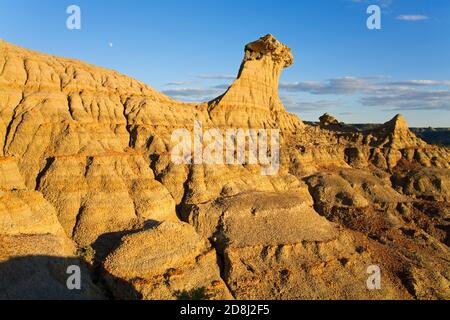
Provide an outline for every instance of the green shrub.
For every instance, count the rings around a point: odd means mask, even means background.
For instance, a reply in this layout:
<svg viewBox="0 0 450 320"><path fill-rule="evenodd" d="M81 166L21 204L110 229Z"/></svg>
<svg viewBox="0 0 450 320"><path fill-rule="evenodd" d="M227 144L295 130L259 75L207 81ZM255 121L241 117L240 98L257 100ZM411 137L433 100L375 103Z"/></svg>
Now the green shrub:
<svg viewBox="0 0 450 320"><path fill-rule="evenodd" d="M185 290L181 291L176 291L175 293L175 297L179 300L209 300L211 297L206 288L205 287L201 287L199 288L194 288L188 291Z"/></svg>
<svg viewBox="0 0 450 320"><path fill-rule="evenodd" d="M94 260L96 252L95 251L92 247L91 245L85 247L77 249L77 255L81 257L87 262L92 263Z"/></svg>

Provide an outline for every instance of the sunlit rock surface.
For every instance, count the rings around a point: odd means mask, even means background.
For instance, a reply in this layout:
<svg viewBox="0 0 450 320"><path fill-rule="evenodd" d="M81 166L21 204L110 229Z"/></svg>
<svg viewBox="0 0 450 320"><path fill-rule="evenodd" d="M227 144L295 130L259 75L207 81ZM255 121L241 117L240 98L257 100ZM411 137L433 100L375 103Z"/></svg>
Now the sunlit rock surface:
<svg viewBox="0 0 450 320"><path fill-rule="evenodd" d="M243 60L237 78L223 95L209 102L193 103L178 102L129 77L75 60L55 57L27 50L0 40L0 298L64 298L175 299L180 293L203 287L213 299L450 299L449 201L449 149L426 144L409 130L405 119L399 115L375 129L364 131L353 130L328 114L319 125L308 125L285 110L278 94L278 82L282 70L295 62L291 50L272 36L268 35L245 46ZM171 161L171 132L182 127L193 132L195 120L205 128L280 129L280 167L276 175L262 175L259 164L176 164ZM84 290L78 296L66 289L67 266L82 265ZM367 289L367 267L378 264L382 272L382 290Z"/></svg>

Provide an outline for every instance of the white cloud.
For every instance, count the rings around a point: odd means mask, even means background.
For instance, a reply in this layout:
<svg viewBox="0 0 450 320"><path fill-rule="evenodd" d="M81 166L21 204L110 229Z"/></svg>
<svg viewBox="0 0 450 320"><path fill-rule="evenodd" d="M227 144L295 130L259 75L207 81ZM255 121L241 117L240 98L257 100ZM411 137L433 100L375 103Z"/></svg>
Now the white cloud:
<svg viewBox="0 0 450 320"><path fill-rule="evenodd" d="M435 80L425 79L403 80L392 80L388 77L377 76L367 77L358 77L346 76L320 81L309 81L285 82L280 84L280 96L286 108L292 112L309 112L317 110L328 110L343 105L338 101L339 97L347 97L363 106L380 108L384 110L441 110L450 111L450 80ZM209 101L221 95L228 88L228 84L222 84L206 86L183 86L188 82L172 82L171 86L175 86L162 92L174 98L192 102L203 101ZM314 96L331 96L330 99L314 99ZM301 94L313 95L307 98Z"/></svg>
<svg viewBox="0 0 450 320"><path fill-rule="evenodd" d="M382 96L368 96L361 98L360 102L365 106L383 107L383 110L441 110L450 111L450 91L440 90L434 90L430 91L414 91Z"/></svg>
<svg viewBox="0 0 450 320"><path fill-rule="evenodd" d="M280 90L292 93L307 93L315 95L332 95L353 96L364 106L380 107L387 110L443 110L450 111L450 81L446 80L414 80L388 81L375 77L342 77L327 80L323 82L313 81L305 81L280 84ZM294 105L293 102L287 101L289 104ZM301 109L300 105L296 108Z"/></svg>
<svg viewBox="0 0 450 320"><path fill-rule="evenodd" d="M220 95L223 91L217 88L211 88L178 88L161 91L165 94L174 98L185 99L191 101L208 101Z"/></svg>
<svg viewBox="0 0 450 320"><path fill-rule="evenodd" d="M312 94L337 94L346 95L353 94L360 91L364 91L373 90L372 85L370 81L371 78L356 77L350 77L346 76L348 77L343 77L330 79L325 82L310 81L306 81L290 83L280 83L280 89L293 92L308 92Z"/></svg>
<svg viewBox="0 0 450 320"><path fill-rule="evenodd" d="M220 84L213 87L216 89L227 90L230 86L230 84Z"/></svg>
<svg viewBox="0 0 450 320"><path fill-rule="evenodd" d="M165 85L167 86L183 86L191 84L193 82L187 81L172 81L174 82L170 82Z"/></svg>
<svg viewBox="0 0 450 320"><path fill-rule="evenodd" d="M213 80L232 80L236 79L236 76L231 75L227 74L200 74L195 76L197 77L197 78Z"/></svg>
<svg viewBox="0 0 450 320"><path fill-rule="evenodd" d="M290 95L281 95L280 97L287 111L295 113L296 112L307 112L321 110L328 110L339 105L339 102L334 100L320 100L312 101L300 100Z"/></svg>
<svg viewBox="0 0 450 320"><path fill-rule="evenodd" d="M397 81L388 83L391 85L408 86L450 86L450 81L427 80L405 80L403 81Z"/></svg>
<svg viewBox="0 0 450 320"><path fill-rule="evenodd" d="M395 19L405 21L418 21L425 20L429 19L429 17L424 15L400 15Z"/></svg>

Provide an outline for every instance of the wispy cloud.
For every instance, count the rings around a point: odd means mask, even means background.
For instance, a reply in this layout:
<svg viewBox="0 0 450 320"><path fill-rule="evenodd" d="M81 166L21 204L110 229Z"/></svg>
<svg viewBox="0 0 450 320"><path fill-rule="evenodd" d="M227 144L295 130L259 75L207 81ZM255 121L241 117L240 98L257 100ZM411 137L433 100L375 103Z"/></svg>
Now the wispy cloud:
<svg viewBox="0 0 450 320"><path fill-rule="evenodd" d="M289 83L280 83L280 89L293 92L306 92L314 94L352 94L358 91L363 91L368 89L367 87L368 83L365 78L349 77L343 77L339 78L330 79L325 82L309 81L305 81Z"/></svg>
<svg viewBox="0 0 450 320"><path fill-rule="evenodd" d="M405 21L418 21L425 20L429 19L429 17L424 15L400 15L395 19Z"/></svg>
<svg viewBox="0 0 450 320"><path fill-rule="evenodd" d="M165 94L174 98L176 98L191 101L207 101L212 99L220 95L224 91L218 88L209 87L207 88L180 88L165 90L161 91Z"/></svg>
<svg viewBox="0 0 450 320"><path fill-rule="evenodd" d="M339 112L339 115L345 115L343 116L348 115L352 115L355 113L351 112Z"/></svg>
<svg viewBox="0 0 450 320"><path fill-rule="evenodd" d="M290 112L308 112L313 111L328 110L338 106L340 102L333 100L316 100L314 101L300 100L290 95L281 95L280 97L286 109Z"/></svg>
<svg viewBox="0 0 450 320"><path fill-rule="evenodd" d="M172 81L174 82L170 82L165 85L168 86L185 86L193 83L190 81Z"/></svg>
<svg viewBox="0 0 450 320"><path fill-rule="evenodd" d="M428 80L407 80L403 81L395 81L388 83L392 85L405 86L450 86L450 81L446 81Z"/></svg>
<svg viewBox="0 0 450 320"><path fill-rule="evenodd" d="M340 96L351 99L362 106L377 107L383 110L443 110L450 111L450 80L434 80L424 79L402 80L392 80L388 77L381 76L361 77L346 76L320 81L309 81L285 82L280 84L280 96L287 110L294 112L308 112L336 108L343 105L339 102ZM226 83L206 86L183 86L183 82L174 82L175 87L163 91L163 93L177 99L188 101L208 101L222 94L230 86ZM314 99L314 96L324 97L319 99ZM308 97L301 94L311 95Z"/></svg>
<svg viewBox="0 0 450 320"><path fill-rule="evenodd" d="M227 90L230 86L230 84L220 84L213 87L216 89Z"/></svg>
<svg viewBox="0 0 450 320"><path fill-rule="evenodd" d="M232 75L226 74L199 74L195 76L200 79L217 80L233 80L237 77Z"/></svg>
<svg viewBox="0 0 450 320"><path fill-rule="evenodd" d="M315 95L333 95L354 96L364 106L382 107L383 109L390 110L450 110L450 81L446 80L415 80L387 81L380 78L372 77L341 77L327 80L323 82L313 81L305 81L279 84L282 91L293 93L307 93Z"/></svg>
<svg viewBox="0 0 450 320"><path fill-rule="evenodd" d="M173 98L191 102L208 101L213 99L224 93L229 87L231 83L235 78L234 76L222 74L200 74L195 76L196 78L200 78L206 81L197 80L199 81L174 81L164 84L167 88L161 92ZM210 80L223 80L223 83L217 83L217 81L208 81Z"/></svg>
<svg viewBox="0 0 450 320"><path fill-rule="evenodd" d="M381 107L385 110L443 110L450 111L450 91L440 90L434 90L432 91L412 91L389 95L381 96L370 96L362 97L360 101L362 104L368 106Z"/></svg>

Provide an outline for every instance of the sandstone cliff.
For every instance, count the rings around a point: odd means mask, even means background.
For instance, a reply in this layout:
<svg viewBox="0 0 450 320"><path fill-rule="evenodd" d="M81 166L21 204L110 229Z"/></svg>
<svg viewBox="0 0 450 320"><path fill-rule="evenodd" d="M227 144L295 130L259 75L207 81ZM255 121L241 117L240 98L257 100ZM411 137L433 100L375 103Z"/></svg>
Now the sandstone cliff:
<svg viewBox="0 0 450 320"><path fill-rule="evenodd" d="M319 126L306 125L297 117L286 112L278 95L278 82L282 70L293 63L292 51L272 36L268 35L247 45L238 77L224 94L213 101L195 104L178 102L135 80L115 72L74 60L55 57L28 50L0 41L0 275L0 296L5 297L46 297L41 288L52 282L52 297L64 291L66 265L80 262L74 253L93 252L90 256L82 255L90 267L84 272L87 291L82 291L82 297L112 297L126 299L174 299L179 292L204 287L213 299L335 299L339 298L374 299L450 299L449 227L450 167L449 149L428 145L411 133L403 116L398 116L376 129L362 132L341 126L337 120L325 121ZM180 127L192 130L196 119L206 128L280 129L281 165L277 175L263 176L259 164L174 164L170 158L172 132ZM367 266L378 264L383 272L382 290L367 290ZM32 281L23 283L19 278L28 273L32 264L37 265ZM66 292L62 297L78 298ZM22 276L13 276L12 268Z"/></svg>

